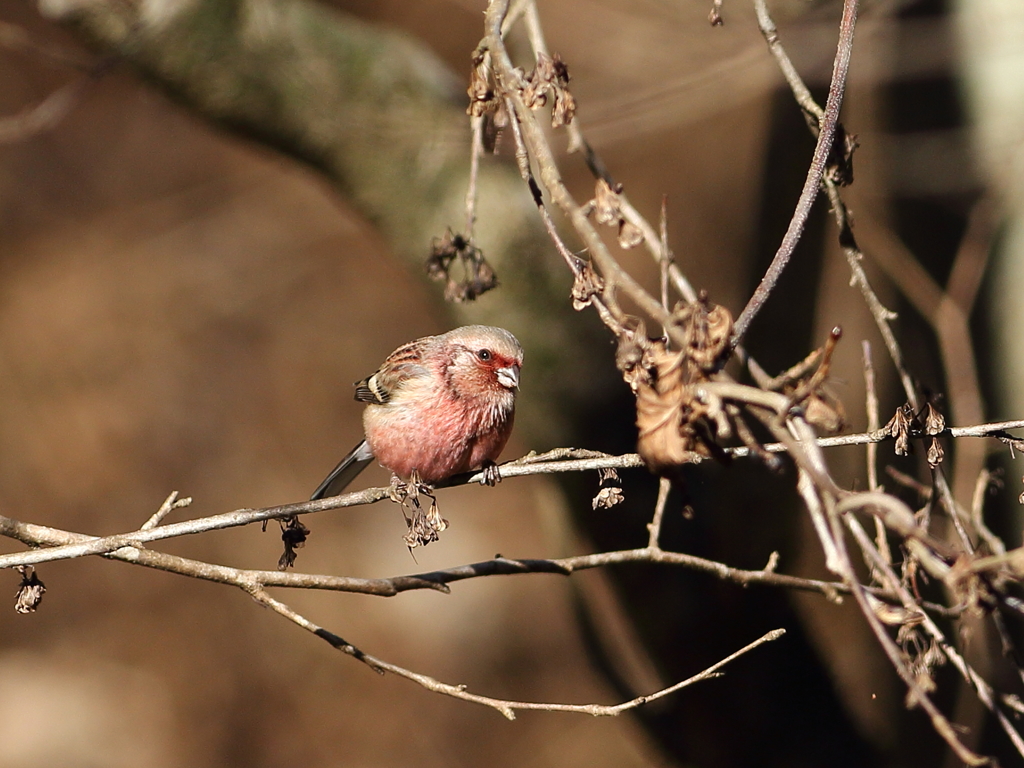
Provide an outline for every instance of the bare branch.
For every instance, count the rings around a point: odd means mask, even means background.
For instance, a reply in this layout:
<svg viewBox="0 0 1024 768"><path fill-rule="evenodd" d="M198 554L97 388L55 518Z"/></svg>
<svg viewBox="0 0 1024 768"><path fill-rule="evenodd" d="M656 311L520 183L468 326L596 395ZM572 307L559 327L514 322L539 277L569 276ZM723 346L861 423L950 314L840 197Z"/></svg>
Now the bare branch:
<svg viewBox="0 0 1024 768"><path fill-rule="evenodd" d="M191 504L191 497L187 497L183 499L178 499L178 492L173 490L161 505L157 512L142 525L140 530L148 530L157 526L175 509L187 507Z"/></svg>
<svg viewBox="0 0 1024 768"><path fill-rule="evenodd" d="M662 477L659 482L659 492L652 521L648 525L649 537L648 548L653 549L659 547L659 541L662 521L669 493L671 489L671 482L668 478Z"/></svg>
<svg viewBox="0 0 1024 768"><path fill-rule="evenodd" d="M654 547L589 554L553 560L537 559L516 560L503 557L433 572L379 579L372 579L232 568L153 551L136 545L123 545L115 549L86 553L209 581L234 585L243 588L284 587L349 592L388 597L407 591L425 589L447 592L449 583L488 576L544 573L568 576L578 571L624 563L652 563L679 566L703 572L740 585L761 584L817 592L834 600L838 594L846 591L842 584L802 578L775 573L774 567L753 571L734 568L721 563L682 553L670 552ZM5 557L9 567L22 567L20 561L36 553L53 554L52 560L83 556L76 547L105 540L0 516L0 534L40 549Z"/></svg>
<svg viewBox="0 0 1024 768"><path fill-rule="evenodd" d="M259 509L241 509L231 512L97 538L90 538L43 549L0 556L0 569L112 552L125 547L134 548L147 543L298 515L310 514L376 503L388 498L389 488L379 487L322 499ZM613 456L600 454L591 457L549 461L533 454L501 465L502 478L614 468L637 468L645 465L636 453ZM781 395L727 382L713 382L707 387L723 397L738 397L783 409L788 408L788 400ZM1024 419L963 427L948 428L941 434L953 437L994 437L1006 441L1017 440L1007 430L1024 428ZM892 438L886 431L817 439L813 443L822 448L883 442ZM483 471L454 477L438 486L443 487L473 483L484 484L487 478ZM770 453L792 451L792 441L764 444L761 449ZM733 457L749 457L751 449L741 446L725 449ZM562 449L547 455L578 455L573 449ZM692 463L708 460L704 455L692 454ZM17 537L0 525L0 535Z"/></svg>
<svg viewBox="0 0 1024 768"><path fill-rule="evenodd" d="M786 266L801 236L812 206L820 188L835 136L839 113L842 103L852 49L853 36L859 0L845 0L840 28L839 39L826 106L818 127L817 142L807 176L793 215L782 242L768 270L746 306L737 319L734 328L733 347L741 341L755 316L766 301ZM759 20L767 16L767 10L763 0L755 0ZM762 27L762 31L771 45L774 40L769 37L769 32ZM778 40L773 25L771 34Z"/></svg>
<svg viewBox="0 0 1024 768"><path fill-rule="evenodd" d="M701 672L685 680L663 689L616 705L547 703L506 700L470 693L465 686L448 684L426 675L414 672L365 653L333 633L313 623L282 603L275 600L260 589L250 593L260 602L299 626L326 641L343 652L362 661L378 672L388 672L416 683L430 691L494 709L510 720L515 720L515 712L528 710L587 714L593 716L616 716L637 707L664 697L696 683L719 676L718 670L730 662L764 644L782 637L785 633L785 629L777 629L770 632Z"/></svg>
<svg viewBox="0 0 1024 768"><path fill-rule="evenodd" d="M871 344L865 339L862 344L864 364L867 421L869 432L878 432L880 425L874 368L871 358ZM873 491L880 491L877 470L877 443L868 443L866 450L866 458L868 481L868 490ZM882 519L875 517L875 541L880 554L887 563L892 563L892 557Z"/></svg>

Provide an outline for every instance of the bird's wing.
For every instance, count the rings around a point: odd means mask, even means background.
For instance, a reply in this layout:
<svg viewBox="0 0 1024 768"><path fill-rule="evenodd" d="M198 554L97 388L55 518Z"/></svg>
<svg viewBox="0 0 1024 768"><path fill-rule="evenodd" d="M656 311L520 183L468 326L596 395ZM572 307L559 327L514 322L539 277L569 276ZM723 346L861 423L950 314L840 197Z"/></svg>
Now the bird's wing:
<svg viewBox="0 0 1024 768"><path fill-rule="evenodd" d="M389 402L394 391L410 379L429 375L429 371L423 363L424 343L428 339L420 339L399 347L389 356L375 373L355 384L355 397L357 401L375 404L384 404Z"/></svg>
<svg viewBox="0 0 1024 768"><path fill-rule="evenodd" d="M373 453L364 439L342 460L318 487L311 496L311 500L319 499L339 495L374 458Z"/></svg>

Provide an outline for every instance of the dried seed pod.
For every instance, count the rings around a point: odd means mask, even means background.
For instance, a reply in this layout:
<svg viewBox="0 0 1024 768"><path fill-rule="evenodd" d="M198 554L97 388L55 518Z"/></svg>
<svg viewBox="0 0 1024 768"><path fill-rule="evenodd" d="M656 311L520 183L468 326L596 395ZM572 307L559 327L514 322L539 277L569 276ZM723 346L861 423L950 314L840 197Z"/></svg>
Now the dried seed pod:
<svg viewBox="0 0 1024 768"><path fill-rule="evenodd" d="M454 233L450 229L440 238L434 238L430 255L426 263L426 271L432 279L446 282L445 293L446 300L456 303L473 300L497 286L498 282L496 274L485 258L481 250L472 245L469 240L460 234ZM455 278L452 273L454 263L460 264L462 269L462 279Z"/></svg>
<svg viewBox="0 0 1024 768"><path fill-rule="evenodd" d="M621 488L616 486L602 487L595 496L592 502L593 509L609 509L623 502L624 498L623 492Z"/></svg>
<svg viewBox="0 0 1024 768"><path fill-rule="evenodd" d="M22 614L34 612L40 604L46 589L45 585L38 577L34 566L18 566L17 569L22 577L15 599L15 611Z"/></svg>
<svg viewBox="0 0 1024 768"><path fill-rule="evenodd" d="M593 297L602 293L605 285L603 278L595 271L591 262L586 260L582 265L574 280L571 294L573 308L578 311L590 305Z"/></svg>

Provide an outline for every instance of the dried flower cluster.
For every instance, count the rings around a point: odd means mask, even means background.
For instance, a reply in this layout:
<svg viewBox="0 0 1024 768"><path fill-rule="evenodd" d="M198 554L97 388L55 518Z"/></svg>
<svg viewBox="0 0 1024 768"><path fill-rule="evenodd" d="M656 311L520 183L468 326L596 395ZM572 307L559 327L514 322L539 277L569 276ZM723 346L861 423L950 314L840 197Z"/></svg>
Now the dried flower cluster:
<svg viewBox="0 0 1024 768"><path fill-rule="evenodd" d="M445 299L456 303L474 300L484 293L496 287L498 283L496 274L484 257L482 251L471 244L468 239L458 234L454 234L450 229L440 238L434 238L430 255L426 263L427 273L432 279L445 282ZM455 263L459 265L461 276L457 277L452 274Z"/></svg>
<svg viewBox="0 0 1024 768"><path fill-rule="evenodd" d="M932 403L928 401L919 413L915 413L913 407L908 403L900 407L883 429L895 440L895 454L905 456L912 452L911 438L930 437L927 453L927 462L932 469L938 468L944 457L944 451L937 437L945 430L945 419Z"/></svg>
<svg viewBox="0 0 1024 768"><path fill-rule="evenodd" d="M568 88L569 78L568 69L557 53L551 56L541 52L537 54L536 66L532 72L524 76L525 87L522 88L522 99L529 109L538 109L547 105L551 100L551 124L554 129L571 124L576 110L576 101Z"/></svg>
<svg viewBox="0 0 1024 768"><path fill-rule="evenodd" d="M609 509L620 504L625 500L618 472L612 468L599 470L599 490L592 501L593 510L602 509Z"/></svg>
<svg viewBox="0 0 1024 768"><path fill-rule="evenodd" d="M621 248L628 249L638 246L643 242L643 233L639 228L626 220L622 211L622 202L621 195L623 188L621 184L616 184L613 188L605 178L599 178L596 183L595 197L583 206L583 211L588 215L593 212L598 223L610 226L617 227L618 233L617 241Z"/></svg>
<svg viewBox="0 0 1024 768"><path fill-rule="evenodd" d="M570 79L567 67L558 54L549 55L543 52L537 52L535 68L527 74L518 68L515 72L518 82L515 86L526 106L533 111L551 105L551 124L553 128L569 125L575 116L576 102L568 87ZM482 47L478 47L472 55L473 66L467 91L470 102L466 112L474 118L492 114L499 128L508 123L502 100L497 95L500 91L495 82L488 52Z"/></svg>
<svg viewBox="0 0 1024 768"><path fill-rule="evenodd" d="M439 540L439 534L448 528L449 522L441 516L431 487L419 480L418 473L414 472L410 482L403 482L396 477L392 481L389 491L390 500L401 505L408 530L403 539L410 551L419 546L423 546ZM430 506L425 510L420 500L421 496L430 499Z"/></svg>

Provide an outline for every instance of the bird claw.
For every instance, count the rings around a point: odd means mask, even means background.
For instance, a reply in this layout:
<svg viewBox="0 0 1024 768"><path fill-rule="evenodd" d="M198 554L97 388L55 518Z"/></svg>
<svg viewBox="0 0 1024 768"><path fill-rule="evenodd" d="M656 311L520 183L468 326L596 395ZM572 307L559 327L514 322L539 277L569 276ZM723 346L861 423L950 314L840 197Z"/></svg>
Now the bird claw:
<svg viewBox="0 0 1024 768"><path fill-rule="evenodd" d="M408 485L400 480L397 476L392 476L391 483L388 489L388 498L393 502L399 504L404 505L409 496L408 489Z"/></svg>
<svg viewBox="0 0 1024 768"><path fill-rule="evenodd" d="M483 476L482 481L485 485L492 487L501 482L502 480L499 467L494 461L486 460L482 467Z"/></svg>
<svg viewBox="0 0 1024 768"><path fill-rule="evenodd" d="M389 499L404 506L408 500L418 504L418 500L421 495L430 498L432 502L436 502L433 492L433 488L428 484L422 482L417 471L413 470L408 482L402 480L396 475L392 476L388 492Z"/></svg>

